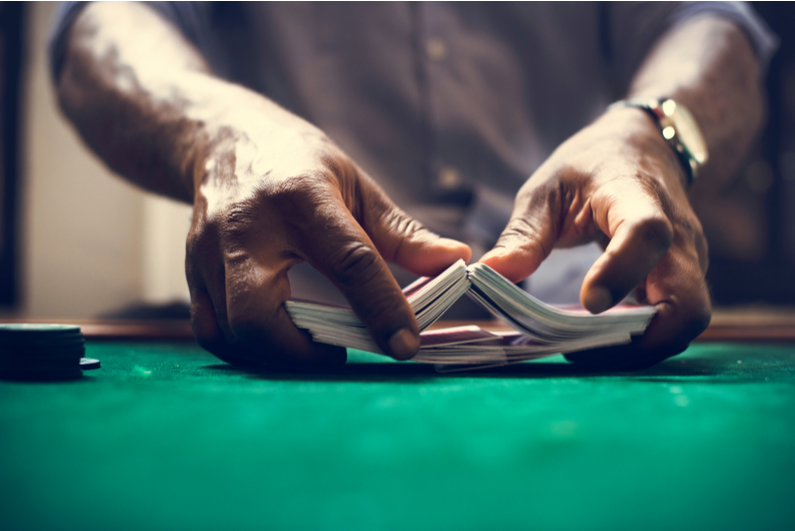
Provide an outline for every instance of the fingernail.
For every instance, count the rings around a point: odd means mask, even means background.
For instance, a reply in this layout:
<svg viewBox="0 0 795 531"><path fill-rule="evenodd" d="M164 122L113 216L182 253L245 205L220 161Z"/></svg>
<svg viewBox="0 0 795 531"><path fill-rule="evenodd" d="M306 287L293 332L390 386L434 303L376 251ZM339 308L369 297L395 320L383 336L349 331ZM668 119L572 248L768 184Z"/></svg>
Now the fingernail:
<svg viewBox="0 0 795 531"><path fill-rule="evenodd" d="M588 310L593 313L600 313L606 310L612 306L613 301L611 293L605 287L595 287L588 291L587 300L583 301Z"/></svg>
<svg viewBox="0 0 795 531"><path fill-rule="evenodd" d="M388 342L391 356L396 359L401 360L411 359L419 348L419 338L408 329L404 328L392 335Z"/></svg>

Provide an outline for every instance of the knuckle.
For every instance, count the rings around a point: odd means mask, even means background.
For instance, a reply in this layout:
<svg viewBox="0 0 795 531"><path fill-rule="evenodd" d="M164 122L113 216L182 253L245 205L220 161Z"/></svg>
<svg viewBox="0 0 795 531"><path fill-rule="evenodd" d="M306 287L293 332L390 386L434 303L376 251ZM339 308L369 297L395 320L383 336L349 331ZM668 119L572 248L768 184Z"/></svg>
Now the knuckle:
<svg viewBox="0 0 795 531"><path fill-rule="evenodd" d="M335 210L336 202L339 192L335 192L335 186L332 174L325 172L313 172L282 179L275 183L271 183L267 188L260 191L262 198L261 203L267 205L267 209L273 212L286 226L298 231L312 230L315 226L318 219L322 219Z"/></svg>
<svg viewBox="0 0 795 531"><path fill-rule="evenodd" d="M260 192L267 196L268 202L278 208L282 208L289 211L293 209L304 207L307 203L311 203L321 195L327 192L331 177L327 172L314 172L296 175L281 179L268 185Z"/></svg>
<svg viewBox="0 0 795 531"><path fill-rule="evenodd" d="M574 157L561 163L554 173L555 181L560 184L570 181L577 182L587 182L593 180L593 171L589 171L588 167L591 165L581 159L581 157ZM554 187L559 188L559 185Z"/></svg>
<svg viewBox="0 0 795 531"><path fill-rule="evenodd" d="M396 257L399 256L405 242L410 241L431 241L439 238L437 235L426 228L423 224L396 207L392 207L379 214L377 224L389 234L396 236L398 237L391 242L395 244L393 248L386 246L382 242L379 248L387 259L392 260ZM364 230L371 234L369 226L363 225Z"/></svg>
<svg viewBox="0 0 795 531"><path fill-rule="evenodd" d="M320 157L326 172L325 178L344 178L356 175L358 171L354 162L346 155L330 140L327 141L331 143L327 147L327 151Z"/></svg>
<svg viewBox="0 0 795 531"><path fill-rule="evenodd" d="M394 232L408 237L429 232L422 223L395 207L386 211L382 216L382 220L383 224Z"/></svg>
<svg viewBox="0 0 795 531"><path fill-rule="evenodd" d="M188 252L199 252L218 245L222 236L239 231L244 224L247 217L248 207L245 201L234 201L213 209L205 213L202 219L194 222L187 240Z"/></svg>
<svg viewBox="0 0 795 531"><path fill-rule="evenodd" d="M387 231L387 233L394 235L398 237L389 241L393 245L388 245L381 241L379 248L385 258L389 260L394 260L399 257L406 241L430 241L439 237L424 227L424 225L395 206L385 209L381 212L377 214L377 219L376 224ZM366 232L373 234L372 227L366 223L362 225Z"/></svg>
<svg viewBox="0 0 795 531"><path fill-rule="evenodd" d="M256 191L244 198L235 198L205 214L203 219L194 223L188 238L188 252L194 253L216 249L230 245L235 246L245 243L254 228L262 224L263 201L261 191Z"/></svg>
<svg viewBox="0 0 795 531"><path fill-rule="evenodd" d="M523 217L519 217L512 220L503 232L499 239L498 246L503 246L511 244L518 244L532 254L544 257L548 256L551 251L543 244L539 228L533 221Z"/></svg>
<svg viewBox="0 0 795 531"><path fill-rule="evenodd" d="M638 238L642 241L646 243L652 248L657 249L664 253L673 243L674 233L671 222L666 218L662 216L654 216L643 219L635 225L634 229Z"/></svg>
<svg viewBox="0 0 795 531"><path fill-rule="evenodd" d="M535 225L529 220L524 217L519 217L512 220L503 232L503 236L510 239L521 238L527 238L532 239L537 235L538 231Z"/></svg>
<svg viewBox="0 0 795 531"><path fill-rule="evenodd" d="M216 222L223 227L224 231L233 230L238 230L246 227L255 220L255 212L256 208L254 204L256 200L245 200L237 202L231 205Z"/></svg>
<svg viewBox="0 0 795 531"><path fill-rule="evenodd" d="M567 171L562 169L547 175L534 175L520 190L516 197L515 204L517 207L536 210L541 209L550 209L556 205L558 205L567 194L567 185L563 177Z"/></svg>
<svg viewBox="0 0 795 531"><path fill-rule="evenodd" d="M215 231L221 235L220 239L224 246L230 245L234 247L245 242L251 232L252 227L256 226L258 218L256 212L255 200L244 200L233 204L219 217L213 220Z"/></svg>
<svg viewBox="0 0 795 531"><path fill-rule="evenodd" d="M373 248L363 242L353 242L340 248L339 252L330 259L330 272L338 283L346 288L369 283L378 273L379 255Z"/></svg>

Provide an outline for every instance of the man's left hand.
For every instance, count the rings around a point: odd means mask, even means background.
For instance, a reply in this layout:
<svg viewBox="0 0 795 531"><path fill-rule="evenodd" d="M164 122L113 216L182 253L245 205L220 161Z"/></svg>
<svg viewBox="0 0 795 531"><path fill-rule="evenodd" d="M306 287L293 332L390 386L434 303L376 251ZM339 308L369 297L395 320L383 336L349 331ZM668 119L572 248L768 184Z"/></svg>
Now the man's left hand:
<svg viewBox="0 0 795 531"><path fill-rule="evenodd" d="M606 249L585 277L580 294L582 305L593 313L600 313L620 302L634 289L639 302L657 305L657 314L644 335L629 348L609 349L594 357L586 354L569 356L572 361L604 363L615 362L637 367L656 363L680 352L707 327L712 312L705 276L708 264L707 243L700 224L688 201L684 168L650 116L640 109L628 108L610 111L563 143L519 190L511 219L495 247L480 260L513 281L520 281L534 272L554 247L569 247L595 240L602 242Z"/></svg>

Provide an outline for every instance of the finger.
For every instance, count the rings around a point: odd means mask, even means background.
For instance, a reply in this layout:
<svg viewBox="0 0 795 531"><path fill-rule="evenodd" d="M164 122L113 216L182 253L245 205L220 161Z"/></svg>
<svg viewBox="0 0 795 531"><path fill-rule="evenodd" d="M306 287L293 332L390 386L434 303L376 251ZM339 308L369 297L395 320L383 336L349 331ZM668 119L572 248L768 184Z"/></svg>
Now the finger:
<svg viewBox="0 0 795 531"><path fill-rule="evenodd" d="M200 346L223 361L234 364L246 362L235 354L233 349L224 336L216 320L215 311L211 300L206 291L191 288L191 324L194 335Z"/></svg>
<svg viewBox="0 0 795 531"><path fill-rule="evenodd" d="M186 245L185 271L191 297L192 309L195 301L200 301L199 309L203 310L196 315L206 316L208 311L212 311L212 322L226 345L232 342L234 337L228 325L228 320L226 316L226 302L225 283L222 258L220 248L221 243L217 228L214 224L205 222L206 213L200 210L204 205L196 204L194 208L194 220L187 238ZM211 322L209 316L201 320L203 325L209 326Z"/></svg>
<svg viewBox="0 0 795 531"><path fill-rule="evenodd" d="M200 346L223 361L233 364L250 364L251 362L235 352L235 348L230 342L231 332L225 332L219 324L218 313L200 275L196 275L196 270L189 259L186 263L186 270L191 300L190 312L192 329L195 337ZM222 315L225 321L225 311Z"/></svg>
<svg viewBox="0 0 795 531"><path fill-rule="evenodd" d="M645 283L647 302L657 306L657 314L638 344L643 350L651 352L680 352L694 339L706 329L710 322L712 308L708 289L700 262L694 246L684 244L673 246L648 276Z"/></svg>
<svg viewBox="0 0 795 531"><path fill-rule="evenodd" d="M659 199L638 184L622 184L624 186L614 185L595 197L591 204L594 220L599 227L610 239L605 251L593 265L584 279L580 295L583 306L593 313L602 312L619 302L644 279L668 250L673 240L673 231L671 223L662 208Z"/></svg>
<svg viewBox="0 0 795 531"><path fill-rule="evenodd" d="M532 178L517 196L512 216L493 249L484 255L480 260L513 282L518 282L532 274L549 254L555 245L560 229L560 214L564 199L559 188L549 186L537 179Z"/></svg>
<svg viewBox="0 0 795 531"><path fill-rule="evenodd" d="M225 268L226 313L230 330L234 337L233 344L238 354L246 359L264 361L269 365L293 369L319 368L340 365L346 361L346 352L344 348L313 342L307 333L296 328L285 309L284 302L290 298L290 288L287 272L294 263L291 259L282 259L267 252L258 253L255 257L243 252L234 252L227 255L224 262Z"/></svg>
<svg viewBox="0 0 795 531"><path fill-rule="evenodd" d="M375 244L346 207L336 189L329 187L322 200L317 202L308 212L305 207L281 205L293 209L294 240L300 243L300 249L311 264L329 278L347 298L354 310L366 326L379 347L390 356L402 360L411 358L419 349L419 332L414 314L400 288L377 249Z"/></svg>
<svg viewBox="0 0 795 531"><path fill-rule="evenodd" d="M216 354L226 342L215 318L214 311L211 300L206 292L195 289L191 289L190 293L191 299L190 313L191 317L191 323L194 334L200 346L211 353Z"/></svg>
<svg viewBox="0 0 795 531"><path fill-rule="evenodd" d="M468 262L471 257L471 249L466 244L447 238L443 238L427 229L420 223L397 207L370 179L365 177L362 182L364 200L367 207L363 215L362 227L370 237L383 258L398 265L414 274L431 276L439 273L460 259Z"/></svg>
<svg viewBox="0 0 795 531"><path fill-rule="evenodd" d="M282 304L289 296L289 283L286 279L286 273L295 260L273 260L264 264L284 273L285 285L280 289L257 283L256 279L267 276L258 271L263 265L247 258L246 247L253 246L266 256L274 250L278 258L283 242L279 237L266 238L260 231L246 231L234 234L211 227L201 231L193 229L188 239L186 258L186 274L191 293L192 326L200 345L221 359L230 363L250 363L299 369L345 363L345 349L313 343L307 335L296 328L286 315ZM229 260L220 254L223 247L234 264L242 264L240 268L228 267ZM285 313L279 318L272 317L279 312Z"/></svg>
<svg viewBox="0 0 795 531"><path fill-rule="evenodd" d="M193 254L196 249L198 239L192 237L192 233L187 242L185 267L191 302L190 311L192 330L196 339L200 346L220 359L229 363L233 363L232 359L227 355L228 342L218 322L216 313L211 297L207 291L205 282L202 275L198 272L193 260Z"/></svg>
<svg viewBox="0 0 795 531"><path fill-rule="evenodd" d="M632 344L570 354L565 357L570 361L590 365L597 365L608 370L637 370L653 365L685 350L690 342L703 332L709 324L711 313L711 305L701 260L696 246L684 244L674 246L658 263L644 282L645 302L657 306L657 313L643 336L633 338Z"/></svg>

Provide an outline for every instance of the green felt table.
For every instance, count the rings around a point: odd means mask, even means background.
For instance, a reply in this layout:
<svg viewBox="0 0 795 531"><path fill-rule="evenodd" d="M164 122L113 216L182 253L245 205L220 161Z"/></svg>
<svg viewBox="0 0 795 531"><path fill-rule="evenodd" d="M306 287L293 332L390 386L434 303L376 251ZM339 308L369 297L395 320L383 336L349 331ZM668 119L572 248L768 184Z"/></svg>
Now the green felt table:
<svg viewBox="0 0 795 531"><path fill-rule="evenodd" d="M483 373L436 374L432 367L384 361L377 356L351 351L349 364L331 373L244 372L223 364L191 343L148 341L89 341L86 356L100 358L103 366L78 381L58 383L0 383L0 528L5 529L480 529L795 529L795 344L696 343L685 354L638 373L588 373L557 358Z"/></svg>

